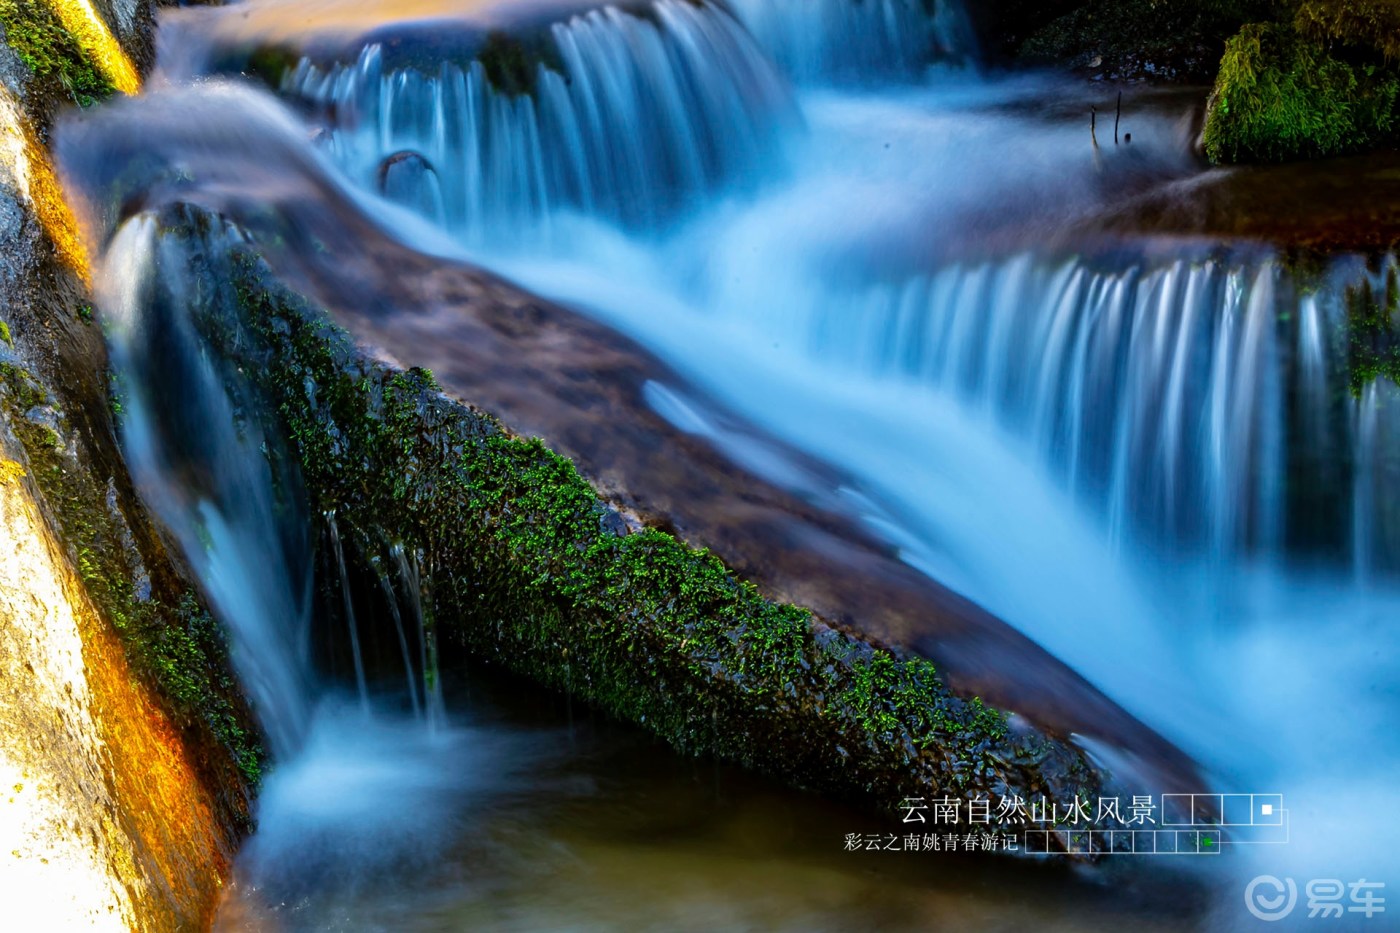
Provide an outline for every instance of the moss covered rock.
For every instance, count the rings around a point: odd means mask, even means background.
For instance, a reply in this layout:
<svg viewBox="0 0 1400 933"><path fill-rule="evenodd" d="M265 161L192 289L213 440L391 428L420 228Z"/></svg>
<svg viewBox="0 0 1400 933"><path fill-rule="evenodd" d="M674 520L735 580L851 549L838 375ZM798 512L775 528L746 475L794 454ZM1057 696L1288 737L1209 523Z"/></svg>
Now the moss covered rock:
<svg viewBox="0 0 1400 933"><path fill-rule="evenodd" d="M333 514L352 574L369 573L401 547L422 579L425 618L445 658L465 653L503 666L654 732L683 753L713 755L891 813L909 795L1070 800L1099 793L1104 779L1071 744L948 688L932 663L827 623L805 608L771 600L710 553L619 513L572 466L535 439L515 436L494 418L445 396L425 370L398 371L367 357L322 312L279 284L254 252L225 237L218 226L179 211L166 219L168 237L212 229L188 250L189 276L204 283L233 282L233 294L202 287L195 318L237 371L254 376L313 497L312 510Z"/></svg>
<svg viewBox="0 0 1400 933"><path fill-rule="evenodd" d="M80 106L88 106L110 96L115 90L113 83L95 64L47 4L39 0L0 0L0 24L3 28L3 39L19 56L41 87L42 93L70 100Z"/></svg>
<svg viewBox="0 0 1400 933"><path fill-rule="evenodd" d="M1216 162L1277 161L1328 156L1365 150L1394 141L1400 128L1400 72L1371 56L1343 55L1302 34L1290 24L1264 23L1247 25L1228 43L1209 107L1204 137L1207 155Z"/></svg>

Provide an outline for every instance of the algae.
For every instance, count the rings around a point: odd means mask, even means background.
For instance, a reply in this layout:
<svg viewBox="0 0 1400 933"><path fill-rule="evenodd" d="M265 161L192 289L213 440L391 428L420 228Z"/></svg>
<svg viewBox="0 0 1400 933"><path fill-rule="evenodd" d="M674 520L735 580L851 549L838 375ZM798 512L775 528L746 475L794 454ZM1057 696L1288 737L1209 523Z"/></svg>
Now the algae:
<svg viewBox="0 0 1400 933"><path fill-rule="evenodd" d="M0 0L0 23L4 29L4 39L16 52L40 84L54 85L82 108L109 98L117 90L111 80L104 75L50 8L40 0Z"/></svg>
<svg viewBox="0 0 1400 933"><path fill-rule="evenodd" d="M1359 398L1369 384L1380 378L1387 378L1400 386L1400 271L1392 264L1379 284L1364 282L1350 286L1346 292L1350 385L1353 395Z"/></svg>
<svg viewBox="0 0 1400 933"><path fill-rule="evenodd" d="M52 406L52 396L27 372L14 364L0 363L0 404L25 450L34 477L61 530L61 538L72 549L78 574L98 610L118 634L135 671L155 684L168 702L176 722L184 726L203 724L218 743L227 748L246 782L258 783L266 758L260 737L245 725L250 720L228 662L226 641L218 625L193 591L187 591L168 601L137 591L137 571L126 554L128 548L108 501L108 494L86 469L74 469L49 421L32 415Z"/></svg>

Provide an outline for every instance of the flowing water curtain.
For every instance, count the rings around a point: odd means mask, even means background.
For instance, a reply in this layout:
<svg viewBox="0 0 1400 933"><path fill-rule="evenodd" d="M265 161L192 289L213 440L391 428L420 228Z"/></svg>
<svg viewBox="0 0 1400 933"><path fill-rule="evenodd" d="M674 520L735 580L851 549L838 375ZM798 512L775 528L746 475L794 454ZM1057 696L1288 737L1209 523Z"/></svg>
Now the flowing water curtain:
<svg viewBox="0 0 1400 933"><path fill-rule="evenodd" d="M1116 538L1183 554L1206 554L1231 566L1241 560L1290 556L1392 572L1400 569L1395 486L1383 480L1394 473L1400 432L1400 399L1392 382L1378 379L1353 398L1347 356L1346 284L1360 274L1353 262L1344 262L1329 285L1307 292L1272 260L1210 258L1130 263L1125 267L1025 257L951 267L895 285L815 290L827 298L792 304L770 333L800 336L808 353L830 367L947 392L993 419L1057 472L1063 484L1102 520Z"/></svg>
<svg viewBox="0 0 1400 933"><path fill-rule="evenodd" d="M734 10L764 48L794 79L807 83L869 83L886 80L914 78L933 64L969 65L976 56L976 38L960 3L955 0L731 0Z"/></svg>
<svg viewBox="0 0 1400 933"><path fill-rule="evenodd" d="M198 235L188 232L162 233L155 218L144 214L128 220L115 234L103 259L101 295L121 413L122 447L143 495L170 529L230 633L232 659L280 761L298 752L324 690L311 640L331 640L333 653L348 655L360 709L371 712L370 677L401 666L414 716L433 730L443 727L445 715L430 614L424 611L421 556L393 543L348 533L330 511L313 524L300 478L278 434L278 419L245 373L257 364L259 343L249 336L232 285L209 289L208 282L233 282L226 243L244 236L230 225ZM395 643L377 655L361 640L367 625L359 616L378 612L380 597L394 624ZM312 531L321 528L322 588L333 594L332 606L315 610ZM357 589L351 583L365 567L379 585Z"/></svg>
<svg viewBox="0 0 1400 933"><path fill-rule="evenodd" d="M1353 519L1351 531L1356 576L1360 582L1367 583L1395 574L1400 558L1400 506L1396 491L1400 486L1400 388L1389 378L1380 374L1361 385L1358 401L1352 408L1349 426L1356 441L1356 466L1352 476ZM1391 341L1400 322L1396 317L1397 297L1396 283L1400 281L1400 259L1392 255L1365 276L1366 294L1380 297L1383 320L1388 327ZM1344 300L1341 315L1355 314L1356 306ZM1353 352L1364 339L1353 331L1351 335ZM1352 276L1350 298L1356 297L1356 276ZM1348 321L1349 327L1356 328L1355 317ZM1392 360L1400 350L1391 347Z"/></svg>
<svg viewBox="0 0 1400 933"><path fill-rule="evenodd" d="M779 140L800 119L786 82L739 23L717 6L662 0L645 19L608 7L552 26L548 39L552 54L536 63L532 89L515 93L497 86L479 59L464 66L445 60L434 73L392 66L380 45L367 46L354 64L323 67L304 59L283 78L282 91L318 105L331 125L322 140L331 156L359 182L389 191L403 204L433 216L458 233L495 236L566 209L642 227L666 221L697 197L738 181L755 185L780 163ZM421 157L416 186L406 166Z"/></svg>
<svg viewBox="0 0 1400 933"><path fill-rule="evenodd" d="M154 217L142 214L127 221L115 234L103 257L98 298L105 316L116 392L121 404L120 424L123 453L145 500L173 534L230 635L230 655L269 738L274 756L282 759L300 747L312 715L308 653L310 581L309 550L299 482L284 457L274 456L275 440L264 433L259 405L240 374L209 352L196 318L216 311L199 283L188 279L188 251L199 247L161 233ZM236 316L215 314L214 326L236 326ZM237 236L231 230L215 231L210 237Z"/></svg>

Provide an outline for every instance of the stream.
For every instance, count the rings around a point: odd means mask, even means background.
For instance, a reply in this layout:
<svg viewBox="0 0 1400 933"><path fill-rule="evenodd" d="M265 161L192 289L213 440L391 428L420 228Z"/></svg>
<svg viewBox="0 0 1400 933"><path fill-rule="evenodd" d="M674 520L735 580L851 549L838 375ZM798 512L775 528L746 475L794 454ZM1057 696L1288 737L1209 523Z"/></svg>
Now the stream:
<svg viewBox="0 0 1400 933"><path fill-rule="evenodd" d="M1169 90L1132 89L1114 130L1108 95L1050 75L986 72L958 6L901 0L668 0L595 9L583 2L369 3L246 0L224 7L167 9L161 21L159 65L143 95L70 119L57 136L66 184L99 200L116 180L101 164L137 165L104 247L96 284L124 401L123 448L144 497L170 530L231 634L235 662L276 759L218 920L218 930L677 929L1243 929L1255 925L1240 896L1255 875L1395 881L1389 794L1400 756L1394 713L1400 698L1400 389L1383 379L1352 393L1347 360L1347 287L1400 274L1396 258L1339 256L1306 274L1266 245L1157 230L1106 235L1096 220L1211 171L1195 154L1195 100ZM1220 859L1114 859L1097 868L974 855L844 852L845 835L880 830L872 816L712 762L681 759L647 736L488 668L438 670L414 555L399 552L377 581L344 589L349 626L336 672L320 662L312 620L316 542L340 544L334 517L303 514L295 478L267 456L255 405L186 319L178 247L159 236L156 207L183 202L223 212L248 230L300 231L272 245L277 270L337 308L333 280L394 248L422 269L461 263L506 279L641 347L661 364L644 385L649 417L893 549L902 565L1006 622L1195 760L1221 792L1283 795L1291 832L1286 845L1236 845ZM461 49L510 29L548 48L546 65L523 65L530 93L513 96ZM471 358L462 333L419 337L405 324L362 333L348 312L341 323L411 366ZM383 589L382 635L362 645L352 589ZM271 86L238 74L255 48L276 48L285 66ZM405 260L402 282L378 278L410 303L432 288ZM1088 751L1114 762L1112 747L1085 737ZM1086 118L1090 99L1101 106L1094 140Z"/></svg>

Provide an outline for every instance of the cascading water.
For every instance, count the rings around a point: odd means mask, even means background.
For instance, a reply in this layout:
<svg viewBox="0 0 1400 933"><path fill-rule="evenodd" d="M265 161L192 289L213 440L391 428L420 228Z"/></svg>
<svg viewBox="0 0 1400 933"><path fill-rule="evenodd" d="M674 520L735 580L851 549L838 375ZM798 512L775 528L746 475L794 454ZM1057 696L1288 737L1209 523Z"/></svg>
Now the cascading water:
<svg viewBox="0 0 1400 933"><path fill-rule="evenodd" d="M694 240L641 248L591 232L587 257L491 257L496 266L554 298L581 306L649 345L720 403L856 480L846 505L901 549L906 560L1009 620L1210 767L1225 790L1283 789L1294 808L1291 846L1248 850L1221 875L1216 925L1234 924L1244 882L1255 874L1374 877L1386 863L1389 841L1382 826L1355 819L1384 788L1400 750L1384 724L1396 689L1394 620L1400 613L1394 568L1400 390L1374 383L1355 401L1346 385L1341 287L1352 267L1317 294L1300 296L1273 262L1171 260L1118 273L1078 261L1023 259L944 270L916 284L836 290L806 267L759 279L729 279L723 259L698 272L678 257L699 250ZM657 404L682 430L695 430L696 418ZM744 438L716 437L720 447L745 446Z"/></svg>
<svg viewBox="0 0 1400 933"><path fill-rule="evenodd" d="M298 508L294 476L275 476L266 456L259 416L251 398L229 395L230 376L210 356L187 313L186 282L159 274L163 265L179 262L151 218L136 218L116 233L104 256L98 298L107 316L115 382L121 394L123 451L142 494L176 538L224 624L231 630L231 656L278 758L294 754L306 736L311 714L311 687L300 648L309 619L310 582L304 522Z"/></svg>
<svg viewBox="0 0 1400 933"><path fill-rule="evenodd" d="M525 760L537 765L548 755L526 749L521 739L446 720L435 647L420 599L418 575L401 546L385 547L384 595L405 640L400 604L407 607L420 658L415 666L404 640L402 655L413 715L402 714L394 689L372 680L352 599L346 551L333 515L323 517L337 569L330 584L341 604L354 672L354 700L317 672L307 644L313 624L311 522L296 475L275 465L287 462L278 440L263 427L274 422L240 363L211 351L210 331L243 346L235 304L216 283L231 280L227 268L191 274L190 255L224 255L218 244L242 236L231 227L208 235L208 243L191 243L185 234L165 235L154 217L137 214L115 232L103 256L99 291L122 405L121 432L124 452L143 497L171 530L229 633L232 659L271 742L272 766L259 791L259 832L240 855L241 886L227 910L237 913L245 902L271 906L304 897L307 878L316 878L317 890L351 890L388 866L423 865L472 827L470 808L501 794Z"/></svg>
<svg viewBox="0 0 1400 933"><path fill-rule="evenodd" d="M435 74L385 65L382 46L367 46L353 65L318 66L305 58L282 79L283 91L310 101L335 115L324 143L353 177L391 192L396 188L394 154L413 153L427 162L419 185L405 185L398 198L411 206L429 203L451 229L493 239L524 218L533 221L565 208L639 224L656 224L722 183L753 179L771 170L782 128L796 118L787 85L740 26L723 8L674 0L659 0L645 19L608 7L551 27L549 42L557 60L534 63L531 93L514 94L497 89L479 59L464 67L445 61Z"/></svg>
<svg viewBox="0 0 1400 933"><path fill-rule="evenodd" d="M1019 625L1138 714L1201 756L1234 789L1287 785L1315 794L1343 756L1356 800L1376 788L1395 749L1375 750L1376 702L1396 685L1373 647L1395 641L1379 622L1399 606L1393 581L1400 552L1393 492L1400 434L1400 399L1392 386L1371 385L1356 402L1349 391L1345 287L1368 276L1358 263L1342 263L1312 291L1266 254L1156 245L1076 255L1062 248L959 260L938 219L962 217L971 232L995 209L1020 210L1025 229L1050 228L1147 172L1164 177L1187 171L1172 118L1135 113L1133 150L1091 151L1076 129L967 108L998 103L996 92L962 87L851 100L823 91L799 97L809 129L789 175L740 206L724 202L692 213L686 226L658 233L617 231L606 212L554 221L550 248L477 247L482 262L598 316L648 345L714 396L781 438L846 470L880 506L863 517L903 547L907 559ZM1312 854L1288 853L1303 864L1363 867L1384 845L1375 836L1345 853L1334 839L1324 797L1302 803ZM759 37L802 81L839 80L841 69L816 40L801 48L758 26ZM1342 687L1323 657L1344 658L1359 692ZM921 261L903 233L925 237L934 267L911 274ZM1341 724L1317 722L1319 708L1365 710ZM735 7L750 25L779 8L754 2ZM895 243L880 262L869 262L871 239ZM1299 765L1329 755L1321 773ZM1280 694L1274 677L1288 670L1289 689ZM1277 736L1269 722L1296 723Z"/></svg>
<svg viewBox="0 0 1400 933"><path fill-rule="evenodd" d="M1175 113L1128 111L1132 146L1094 146L1079 116L1030 117L1005 104L1028 100L1025 83L983 83L966 74L930 85L850 89L852 76L911 77L934 50L964 52L955 4L938 3L940 20L914 0L737 0L725 7L661 0L648 18L608 9L569 18L549 31L558 59L537 64L530 95L496 89L481 62L424 70L387 66L383 47L370 44L353 64L326 67L305 59L282 78L281 93L310 106L324 153L367 193L383 194L457 236L483 264L580 309L647 345L709 397L681 398L660 384L647 389L656 410L779 484L793 480L703 410L716 402L843 473L852 485L820 492L895 544L906 560L1016 625L1203 761L1226 790L1290 794L1295 836L1290 849L1255 852L1237 872L1293 867L1320 877L1378 872L1390 840L1346 811L1384 793L1400 748L1385 726L1400 685L1390 664L1400 606L1400 391L1380 381L1351 394L1346 286L1390 275L1347 259L1307 284L1266 251L1157 239L1079 242L1063 230L1147 186L1197 172ZM130 222L109 249L114 355L130 394L125 430L133 469L234 632L241 672L280 748L313 736L263 795L263 831L249 850L256 885L292 868L309 833L326 865L356 819L373 832L424 838L421 813L377 814L372 798L393 780L426 791L426 807L453 807L440 762L466 770L460 730L443 760L418 730L407 738L339 707L320 730L292 635L306 611L294 537L279 528L253 426L178 313L149 326L152 289L160 242L149 222ZM413 707L441 708L415 560L389 544L379 573ZM316 797L329 765L356 775L340 810ZM178 430L192 419L213 427L208 465ZM181 368L158 372L155 335L179 345ZM160 378L200 387L167 414ZM287 573L269 572L266 540L288 542ZM419 233L389 211L378 219L406 241ZM372 835L358 833L351 851L374 865ZM1217 910L1223 926L1239 912L1233 888ZM1039 104L1081 90L1037 86Z"/></svg>
<svg viewBox="0 0 1400 933"><path fill-rule="evenodd" d="M866 0L854 3L843 0L733 0L734 10L764 48L796 80L819 83L833 81L868 83L881 79L915 77L933 62L962 65L971 61L976 43L960 5L939 0Z"/></svg>
<svg viewBox="0 0 1400 933"><path fill-rule="evenodd" d="M325 515L337 568L337 576L339 580L346 626L351 647L352 661L357 688L363 710L369 714L368 688L363 654L361 647L354 602L350 590L349 574L346 565L343 546L334 513L330 512Z"/></svg>
<svg viewBox="0 0 1400 933"><path fill-rule="evenodd" d="M1347 312L1341 284L1364 275L1356 262L1337 270L1332 286L1304 296L1274 261L1214 255L1144 262L1119 254L1127 269L1090 260L1044 261L1028 255L1007 261L957 265L898 284L843 291L813 277L803 300L761 318L765 337L798 341L808 357L834 370L932 388L988 413L1000 429L1025 441L1088 511L1098 512L1111 538L1154 544L1170 557L1201 553L1227 565L1254 555L1328 562L1353 567L1400 569L1400 544L1391 528L1374 527L1353 539L1340 537L1355 522L1360 528L1375 511L1373 498L1350 493L1378 464L1397 462L1393 429L1379 430L1380 390L1372 386L1363 405L1351 404L1346 359ZM1305 492L1318 500L1307 510L1290 508L1290 496ZM754 311L736 302L725 306L743 316Z"/></svg>

